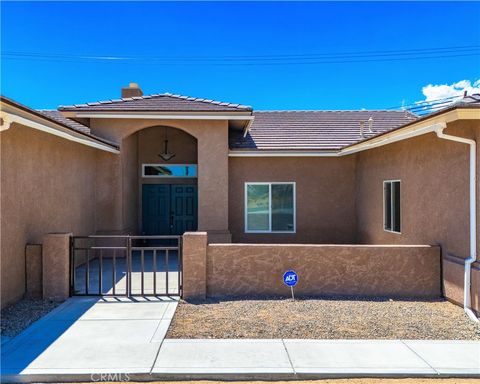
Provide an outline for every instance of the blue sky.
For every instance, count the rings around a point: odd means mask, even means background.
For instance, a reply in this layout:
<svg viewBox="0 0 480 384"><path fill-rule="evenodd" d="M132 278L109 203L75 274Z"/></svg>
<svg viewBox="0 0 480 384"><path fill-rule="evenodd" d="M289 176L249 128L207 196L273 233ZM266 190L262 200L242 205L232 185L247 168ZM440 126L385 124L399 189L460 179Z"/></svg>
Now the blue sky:
<svg viewBox="0 0 480 384"><path fill-rule="evenodd" d="M416 60L397 60L399 51L466 46L480 46L480 3L416 2L394 3L260 2L214 3L160 2L64 2L2 2L1 45L2 52L1 93L34 108L54 108L58 105L117 98L121 87L136 81L146 94L168 92L252 105L256 109L335 109L386 108L425 99L421 88L428 85L452 84L466 79L472 83L480 78L480 50L475 56L441 57L426 59L421 55L411 54ZM327 59L333 55L373 52L384 54L366 62L366 56L354 63L349 55ZM312 60L313 55L318 55L320 62L303 64ZM107 56L118 59L98 58Z"/></svg>

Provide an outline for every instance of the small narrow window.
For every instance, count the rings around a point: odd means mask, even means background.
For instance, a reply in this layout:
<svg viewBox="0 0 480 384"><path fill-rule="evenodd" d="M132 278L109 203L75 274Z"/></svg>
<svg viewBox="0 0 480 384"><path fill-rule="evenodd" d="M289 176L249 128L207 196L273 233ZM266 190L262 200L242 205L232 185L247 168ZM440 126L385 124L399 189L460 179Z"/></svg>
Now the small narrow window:
<svg viewBox="0 0 480 384"><path fill-rule="evenodd" d="M245 183L245 228L246 232L275 232L279 233L290 232L295 232L295 183Z"/></svg>
<svg viewBox="0 0 480 384"><path fill-rule="evenodd" d="M176 164L172 165L168 164L143 164L142 176L146 178L161 178L172 177L193 178L197 177L197 166L193 164Z"/></svg>
<svg viewBox="0 0 480 384"><path fill-rule="evenodd" d="M384 230L399 233L401 232L401 212L400 203L401 205L400 196L400 181L384 181Z"/></svg>

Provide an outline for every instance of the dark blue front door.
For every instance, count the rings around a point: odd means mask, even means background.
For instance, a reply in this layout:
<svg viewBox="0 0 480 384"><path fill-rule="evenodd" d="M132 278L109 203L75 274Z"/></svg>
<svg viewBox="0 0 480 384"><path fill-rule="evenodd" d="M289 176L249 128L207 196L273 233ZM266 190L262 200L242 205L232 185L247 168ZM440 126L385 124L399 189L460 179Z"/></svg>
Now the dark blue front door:
<svg viewBox="0 0 480 384"><path fill-rule="evenodd" d="M142 188L142 232L146 235L181 235L186 231L193 231L197 230L197 185L144 184Z"/></svg>

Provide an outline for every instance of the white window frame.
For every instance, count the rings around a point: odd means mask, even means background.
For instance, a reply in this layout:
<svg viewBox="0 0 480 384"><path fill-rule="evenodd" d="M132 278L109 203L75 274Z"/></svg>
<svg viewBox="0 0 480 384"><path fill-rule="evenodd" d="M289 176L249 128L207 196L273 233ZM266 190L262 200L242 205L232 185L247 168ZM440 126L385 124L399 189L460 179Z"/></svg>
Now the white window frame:
<svg viewBox="0 0 480 384"><path fill-rule="evenodd" d="M197 178L198 176L198 165L196 164L175 164L155 163L145 163L143 164L142 165L142 177L145 178L159 178L163 179L168 178ZM178 176L158 175L146 175L145 172L145 168L148 166L195 166L197 170L197 175L195 176Z"/></svg>
<svg viewBox="0 0 480 384"><path fill-rule="evenodd" d="M403 233L401 231L397 231L386 229L385 214L385 207L385 185L388 183L399 182L400 184L400 194L402 190L401 184L402 185L401 181L402 180L398 179L396 180L384 180L382 185L383 187L382 194L383 204L382 202L383 208L383 219L382 217L383 229L386 233L387 232L395 234L399 234ZM393 199L391 199L391 214L393 218ZM401 213L402 209L402 199L400 195L400 205L399 210ZM402 216L400 212L400 229L402 226Z"/></svg>
<svg viewBox="0 0 480 384"><path fill-rule="evenodd" d="M283 234L296 234L296 182L245 182L244 189L244 229L245 233L260 233ZM293 231L272 231L272 185L293 185ZM248 193L247 193L249 185L269 185L269 230L249 230L248 227Z"/></svg>

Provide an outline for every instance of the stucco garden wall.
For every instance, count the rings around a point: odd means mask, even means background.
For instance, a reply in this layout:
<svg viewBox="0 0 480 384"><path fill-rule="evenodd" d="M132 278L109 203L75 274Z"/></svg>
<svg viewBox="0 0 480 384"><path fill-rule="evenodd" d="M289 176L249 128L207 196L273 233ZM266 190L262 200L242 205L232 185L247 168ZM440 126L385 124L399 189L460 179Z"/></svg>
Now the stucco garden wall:
<svg viewBox="0 0 480 384"><path fill-rule="evenodd" d="M283 284L282 276L285 271L291 269L295 270L299 276L299 282L295 290L300 295L352 295L383 296L440 297L440 256L438 247L395 247L332 245L217 245L213 244L208 246L207 255L207 296L242 295L289 295L289 289Z"/></svg>
<svg viewBox="0 0 480 384"><path fill-rule="evenodd" d="M203 244L200 240L201 234L197 233L184 235L184 281L189 280L189 273L196 273L196 284L189 292L188 286L184 293L185 298L201 296L202 289L199 284L197 271L206 267L205 290L207 296L237 296L254 295L283 296L291 294L289 288L283 284L282 278L284 271L294 269L299 276L299 282L296 288L297 295L355 295L401 297L430 298L440 297L441 293L440 263L440 247L419 246L318 245L276 244L208 244L204 252ZM203 259L198 255L203 252ZM193 270L190 264L195 265Z"/></svg>
<svg viewBox="0 0 480 384"><path fill-rule="evenodd" d="M92 148L13 123L10 128L0 134L1 148L1 295L2 307L21 298L25 291L25 248L27 244L41 243L43 235L50 232L73 232L77 234L88 234L95 233L96 206L95 185L96 155L98 151Z"/></svg>

